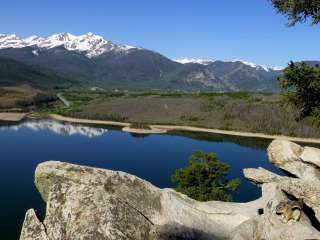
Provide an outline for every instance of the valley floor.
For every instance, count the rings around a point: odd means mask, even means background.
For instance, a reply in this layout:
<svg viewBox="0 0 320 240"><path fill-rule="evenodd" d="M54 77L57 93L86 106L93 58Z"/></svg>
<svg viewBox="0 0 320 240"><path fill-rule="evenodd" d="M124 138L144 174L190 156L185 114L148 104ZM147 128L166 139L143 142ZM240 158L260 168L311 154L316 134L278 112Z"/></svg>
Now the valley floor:
<svg viewBox="0 0 320 240"><path fill-rule="evenodd" d="M287 109L281 106L280 97L278 94L265 93L248 93L244 92L228 93L185 93L151 92L110 92L102 91L98 92L86 91L67 91L62 94L73 105L69 108L63 106L46 109L47 113L54 113L74 118L83 119L93 119L106 121L123 122L145 125L159 125L190 126L198 128L215 129L238 132L262 133L268 135L281 135L293 137L310 138L320 138L320 129L312 124L311 120L307 119L298 122L295 120L297 115L293 110Z"/></svg>

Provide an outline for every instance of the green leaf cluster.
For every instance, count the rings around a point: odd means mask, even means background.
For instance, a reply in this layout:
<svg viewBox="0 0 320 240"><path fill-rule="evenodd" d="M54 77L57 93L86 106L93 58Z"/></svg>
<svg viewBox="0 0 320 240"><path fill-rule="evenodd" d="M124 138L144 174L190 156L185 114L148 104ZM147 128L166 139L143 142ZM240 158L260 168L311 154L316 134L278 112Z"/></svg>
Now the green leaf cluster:
<svg viewBox="0 0 320 240"><path fill-rule="evenodd" d="M291 62L288 67L284 70L283 74L279 79L281 83L283 91L283 98L285 103L295 106L298 110L300 114L300 119L310 116L316 118L320 117L320 68L317 64L313 66L304 62L299 63L295 63Z"/></svg>
<svg viewBox="0 0 320 240"><path fill-rule="evenodd" d="M318 24L320 21L320 0L271 0L272 3L279 13L286 15L289 20L289 26L292 26L299 22L305 22L310 19L312 24Z"/></svg>

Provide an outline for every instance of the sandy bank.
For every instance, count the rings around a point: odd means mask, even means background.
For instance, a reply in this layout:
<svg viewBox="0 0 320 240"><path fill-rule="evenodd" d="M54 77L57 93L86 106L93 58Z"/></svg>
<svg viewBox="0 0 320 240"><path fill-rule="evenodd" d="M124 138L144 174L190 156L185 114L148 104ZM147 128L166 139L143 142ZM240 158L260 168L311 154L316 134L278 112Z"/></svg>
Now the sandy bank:
<svg viewBox="0 0 320 240"><path fill-rule="evenodd" d="M17 122L18 122L24 119L27 115L27 113L16 113L6 112L4 113L0 113L0 121Z"/></svg>
<svg viewBox="0 0 320 240"><path fill-rule="evenodd" d="M165 129L161 129L155 128L151 126L151 129L139 129L135 128L127 127L122 128L122 131L131 133L146 134L158 134L165 133L168 131Z"/></svg>
<svg viewBox="0 0 320 240"><path fill-rule="evenodd" d="M224 130L205 128L186 126L164 125L149 125L153 129L169 131L174 130L188 131L197 132L203 132L220 134L247 137L251 137L269 139L282 139L296 142L313 143L320 144L320 138L308 138L292 137L280 135L271 135L260 133L243 132L235 131ZM48 116L52 119L69 122L78 123L96 124L109 125L128 127L130 127L130 123L118 122L111 121L95 120L82 119L66 117L56 114L52 114ZM136 129L141 131L142 129Z"/></svg>

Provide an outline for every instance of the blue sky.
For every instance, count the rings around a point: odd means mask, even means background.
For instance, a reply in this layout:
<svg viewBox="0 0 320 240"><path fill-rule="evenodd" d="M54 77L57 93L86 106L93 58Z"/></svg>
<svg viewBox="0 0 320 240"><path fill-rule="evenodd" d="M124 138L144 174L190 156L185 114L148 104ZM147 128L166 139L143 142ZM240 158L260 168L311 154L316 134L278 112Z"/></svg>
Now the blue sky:
<svg viewBox="0 0 320 240"><path fill-rule="evenodd" d="M108 39L118 43L123 43L138 46L157 51L171 58L209 58L223 60L241 59L261 64L273 66L284 66L291 60L319 60L320 46L320 26L311 26L307 24L301 24L290 28L286 26L287 21L284 16L277 14L268 0L89 0L30 0L26 1L16 0L1 0L0 13L0 33L15 33L20 36L39 35L45 36L59 32L69 32L75 34L90 32L101 35Z"/></svg>

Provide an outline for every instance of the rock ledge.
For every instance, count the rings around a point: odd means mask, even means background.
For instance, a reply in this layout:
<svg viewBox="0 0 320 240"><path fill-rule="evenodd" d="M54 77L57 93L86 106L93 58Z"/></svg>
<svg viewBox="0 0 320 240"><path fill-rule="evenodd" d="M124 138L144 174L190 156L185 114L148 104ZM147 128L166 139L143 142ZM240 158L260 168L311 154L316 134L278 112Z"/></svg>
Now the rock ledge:
<svg viewBox="0 0 320 240"><path fill-rule="evenodd" d="M76 165L54 161L44 162L37 167L35 177L36 186L47 205L45 221L41 223L32 209L27 212L21 233L20 240L35 240L90 239L94 240L111 239L151 239L247 239L320 239L320 233L312 224L310 217L303 210L298 221L283 222L281 216L277 215L275 210L279 203L291 198L302 201L307 206L314 211L316 219L320 220L320 173L318 167L320 157L318 149L303 147L287 141L275 140L269 145L268 154L272 163L295 176L287 177L280 176L261 168L244 170L245 176L252 181L261 185L262 197L254 201L246 203L231 203L215 201L205 202L198 202L170 189L160 189L137 177L123 172L113 171Z"/></svg>

